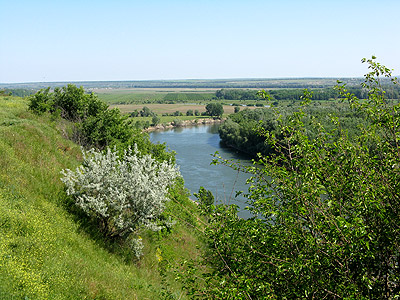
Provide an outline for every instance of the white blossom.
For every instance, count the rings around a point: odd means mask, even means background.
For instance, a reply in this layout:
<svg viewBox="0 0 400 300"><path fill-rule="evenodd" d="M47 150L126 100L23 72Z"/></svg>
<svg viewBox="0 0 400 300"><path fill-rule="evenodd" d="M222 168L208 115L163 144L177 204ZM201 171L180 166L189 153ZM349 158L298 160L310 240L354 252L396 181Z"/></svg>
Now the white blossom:
<svg viewBox="0 0 400 300"><path fill-rule="evenodd" d="M157 161L149 155L140 155L135 144L134 150L128 149L121 158L116 151L108 149L104 152L98 152L94 149L87 151L82 150L84 159L84 163L74 171L67 169L60 172L64 175L61 179L66 186L67 194L74 197L76 205L89 215L105 222L110 235L122 235L134 230L141 224L152 229L157 229L156 219L163 211L168 200L167 195L168 188L180 174L178 168L165 161L161 163Z"/></svg>

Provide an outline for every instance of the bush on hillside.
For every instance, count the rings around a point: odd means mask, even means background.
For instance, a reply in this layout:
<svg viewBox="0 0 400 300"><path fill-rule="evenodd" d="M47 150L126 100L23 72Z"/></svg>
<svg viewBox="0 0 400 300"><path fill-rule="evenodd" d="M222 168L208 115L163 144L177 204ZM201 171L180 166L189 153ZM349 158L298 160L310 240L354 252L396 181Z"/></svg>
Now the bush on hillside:
<svg viewBox="0 0 400 300"><path fill-rule="evenodd" d="M158 160L174 161L174 153L166 151L166 144L153 144L147 135L141 132L142 129L150 126L149 122L140 122L136 127L127 117L122 115L118 109L111 109L94 94L87 94L82 87L79 88L71 84L62 88L56 88L52 93L49 88L41 90L29 98L29 109L37 114L42 114L47 112L72 122L73 131L67 133L68 138L79 144L87 149L94 148L101 150L112 147L123 150L136 144L141 153L146 154L150 154Z"/></svg>
<svg viewBox="0 0 400 300"><path fill-rule="evenodd" d="M84 161L74 172L68 169L61 172L64 176L60 179L66 184L67 194L74 197L76 205L90 217L98 221L100 228L105 235L111 238L118 237L127 237L131 233L136 231L141 226L155 230L160 229L157 224L158 218L163 211L168 200L167 195L168 189L180 175L178 169L173 165L167 162L158 162L149 155L140 155L136 146L133 151L129 148L121 157L116 151L112 151L108 148L104 153L93 150L83 151Z"/></svg>

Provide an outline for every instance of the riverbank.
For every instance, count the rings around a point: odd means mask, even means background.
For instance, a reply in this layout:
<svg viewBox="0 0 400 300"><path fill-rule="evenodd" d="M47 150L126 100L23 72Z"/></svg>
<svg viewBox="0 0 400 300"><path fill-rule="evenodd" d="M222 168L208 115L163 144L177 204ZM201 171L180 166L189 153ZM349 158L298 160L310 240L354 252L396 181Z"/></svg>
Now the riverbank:
<svg viewBox="0 0 400 300"><path fill-rule="evenodd" d="M183 120L179 120L179 122L175 122L175 121L157 125L149 127L143 131L148 132L150 132L158 130L162 130L171 129L177 127L183 127L200 125L205 124L211 125L212 124L219 124L223 123L226 119L227 118L218 119L209 118L205 118L201 119Z"/></svg>

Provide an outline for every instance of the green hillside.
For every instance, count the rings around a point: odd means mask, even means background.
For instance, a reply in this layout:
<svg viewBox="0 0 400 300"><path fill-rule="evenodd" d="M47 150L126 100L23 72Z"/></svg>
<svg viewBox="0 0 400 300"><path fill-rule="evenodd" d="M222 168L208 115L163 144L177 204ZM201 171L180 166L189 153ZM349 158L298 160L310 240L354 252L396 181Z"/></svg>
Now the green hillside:
<svg viewBox="0 0 400 300"><path fill-rule="evenodd" d="M36 116L27 110L28 101L21 98L7 96L0 99L0 299L166 299L185 298L184 292L174 280L173 271L180 261L198 255L198 241L194 232L187 224L196 222L192 215L195 208L184 192L175 192L167 207L167 213L176 217L177 223L169 233L157 232L146 232L143 237L145 246L143 258L138 261L116 242L107 241L83 218L76 213L64 191L64 187L60 179L60 170L67 168L74 169L82 160L80 147L63 137L62 133L68 125L65 121L51 119L49 115ZM183 206L192 211L182 210Z"/></svg>

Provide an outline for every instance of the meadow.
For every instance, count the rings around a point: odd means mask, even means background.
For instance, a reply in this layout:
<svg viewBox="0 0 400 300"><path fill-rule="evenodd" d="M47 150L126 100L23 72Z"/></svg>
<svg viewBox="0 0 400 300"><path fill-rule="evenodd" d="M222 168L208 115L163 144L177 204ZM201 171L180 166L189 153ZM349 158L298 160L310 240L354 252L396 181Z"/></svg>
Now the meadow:
<svg viewBox="0 0 400 300"><path fill-rule="evenodd" d="M198 102L210 100L215 96L215 91L218 89L202 88L195 89L189 88L122 88L118 89L108 88L98 88L96 89L91 89L100 99L109 104L122 104L145 103L157 103L180 102Z"/></svg>

